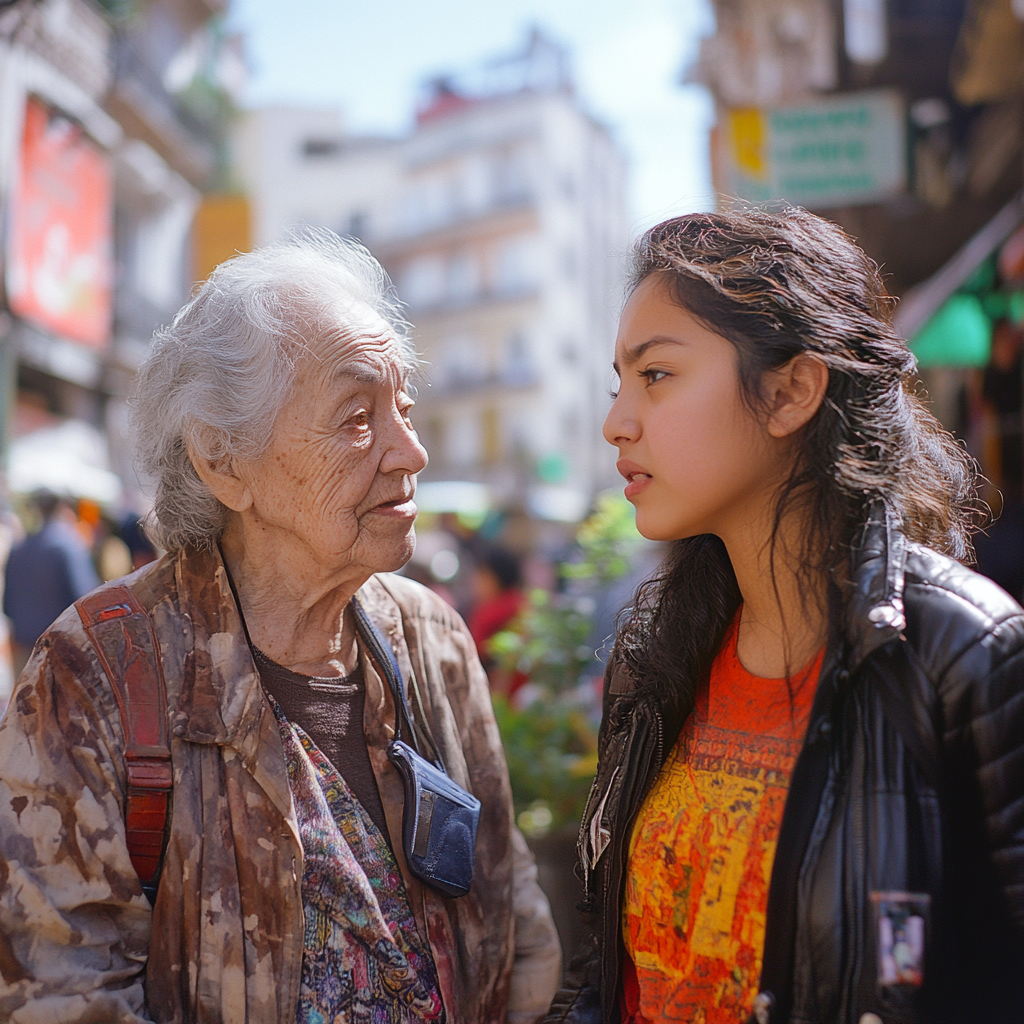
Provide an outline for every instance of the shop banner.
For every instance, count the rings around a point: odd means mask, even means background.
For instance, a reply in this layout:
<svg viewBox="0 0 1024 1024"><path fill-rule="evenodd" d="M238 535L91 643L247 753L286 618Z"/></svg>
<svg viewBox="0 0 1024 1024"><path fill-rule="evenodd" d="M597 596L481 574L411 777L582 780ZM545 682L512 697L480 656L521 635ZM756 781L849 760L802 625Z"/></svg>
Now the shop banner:
<svg viewBox="0 0 1024 1024"><path fill-rule="evenodd" d="M733 196L753 202L784 200L810 209L877 202L905 189L907 150L904 103L900 94L888 89L835 95L805 104L765 109L733 109L725 112L725 160L728 176L727 187Z"/></svg>
<svg viewBox="0 0 1024 1024"><path fill-rule="evenodd" d="M27 102L19 176L9 204L6 284L10 311L51 333L99 350L109 343L112 313L112 177L110 160L77 125L32 96Z"/></svg>

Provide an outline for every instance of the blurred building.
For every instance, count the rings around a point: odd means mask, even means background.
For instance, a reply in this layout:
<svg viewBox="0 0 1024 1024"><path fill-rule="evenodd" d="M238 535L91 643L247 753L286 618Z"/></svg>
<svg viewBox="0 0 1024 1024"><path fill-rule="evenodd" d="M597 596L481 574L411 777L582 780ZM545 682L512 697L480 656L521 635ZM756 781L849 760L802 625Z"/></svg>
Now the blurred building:
<svg viewBox="0 0 1024 1024"><path fill-rule="evenodd" d="M827 213L853 233L885 267L894 293L902 295L939 268L1021 188L1024 133L1024 50L1018 38L1024 36L1024 24L1013 12L1013 0L714 0L718 31L706 41L690 76L710 86L720 112L713 140L715 189L723 195L755 200L785 199ZM1002 28L988 40L978 25L996 13Z"/></svg>
<svg viewBox="0 0 1024 1024"><path fill-rule="evenodd" d="M416 327L415 340L429 366L418 395L417 425L432 457L424 482L476 482L487 486L494 502L541 519L571 522L582 517L595 491L613 482L613 461L599 433L607 398L623 257L629 243L623 157L606 127L594 120L573 92L564 51L534 31L523 50L466 75L430 82L409 135L398 139L358 138L346 133L337 112L275 108L251 112L241 127L236 141L237 171L251 202L255 242L269 241L305 224L323 225L364 241L389 271Z"/></svg>
<svg viewBox="0 0 1024 1024"><path fill-rule="evenodd" d="M1024 504L1024 441L1021 376L1024 323L1024 0L714 0L718 29L705 43L690 77L709 85L720 114L712 139L714 181L721 195L755 201L787 200L823 213L846 228L882 267L891 291L901 298L895 320L918 358L920 373L940 420L965 440L994 486L985 495L995 508ZM1012 557L1019 564L1005 584L1020 595L1024 580L1024 514L1020 512Z"/></svg>
<svg viewBox="0 0 1024 1024"><path fill-rule="evenodd" d="M4 299L1 332L2 449L10 452L9 483L18 491L42 485L109 505L139 505L124 439L125 393L135 368L146 355L153 329L171 317L191 288L190 229L201 191L216 182L222 163L227 91L215 75L226 66L222 53L231 46L217 20L225 0L105 0L22 0L4 5L0 15L0 195L6 228L3 246Z"/></svg>

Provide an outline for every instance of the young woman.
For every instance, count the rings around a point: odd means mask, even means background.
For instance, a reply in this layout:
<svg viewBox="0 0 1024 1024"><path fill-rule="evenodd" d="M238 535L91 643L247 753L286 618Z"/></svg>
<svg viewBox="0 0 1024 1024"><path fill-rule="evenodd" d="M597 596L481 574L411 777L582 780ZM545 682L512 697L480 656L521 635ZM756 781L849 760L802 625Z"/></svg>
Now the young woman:
<svg viewBox="0 0 1024 1024"><path fill-rule="evenodd" d="M661 575L642 587L617 639L606 677L599 771L581 830L580 856L595 937L577 953L548 1022L799 1022L803 1024L1018 1021L1024 1019L1024 612L1009 596L962 565L971 555L973 464L915 396L914 359L890 323L891 306L876 267L836 226L800 210L683 216L652 229L638 244L615 352L619 388L605 426L644 536L673 544Z"/></svg>

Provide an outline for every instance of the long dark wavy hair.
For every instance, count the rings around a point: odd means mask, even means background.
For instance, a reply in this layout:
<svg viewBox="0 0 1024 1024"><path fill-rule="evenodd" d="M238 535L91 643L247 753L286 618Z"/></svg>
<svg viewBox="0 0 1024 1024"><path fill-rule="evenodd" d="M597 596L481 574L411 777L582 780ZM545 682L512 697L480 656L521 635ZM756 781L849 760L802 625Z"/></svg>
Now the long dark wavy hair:
<svg viewBox="0 0 1024 1024"><path fill-rule="evenodd" d="M977 516L975 463L916 396L915 359L890 322L895 302L886 292L877 266L837 225L795 207L772 212L756 209L675 217L646 232L633 249L629 291L652 274L662 276L675 302L737 348L741 394L749 409L759 415L762 376L802 353L813 353L828 366L829 380L824 402L800 435L798 453L788 477L780 482L775 504L771 557L783 518L797 507L807 525L801 551L791 554L809 583L808 592L828 593L833 622L848 572L850 546L871 505L880 499L900 518L906 536L965 562L972 558L970 535ZM670 732L679 731L742 599L725 546L712 534L675 541L658 575L642 585L619 631L615 650L637 677L640 694L649 693L660 703Z"/></svg>

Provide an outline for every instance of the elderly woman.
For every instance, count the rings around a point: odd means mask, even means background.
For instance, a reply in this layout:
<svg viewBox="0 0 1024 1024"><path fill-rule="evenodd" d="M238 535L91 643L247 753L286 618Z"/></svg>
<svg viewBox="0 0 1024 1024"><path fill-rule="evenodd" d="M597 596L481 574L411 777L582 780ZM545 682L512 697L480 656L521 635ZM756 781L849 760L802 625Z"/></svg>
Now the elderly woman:
<svg viewBox="0 0 1024 1024"><path fill-rule="evenodd" d="M221 266L157 340L136 388L134 428L142 470L157 483L152 531L167 555L65 612L38 642L0 729L0 1019L27 1022L466 1022L532 1021L546 1009L561 972L557 937L524 840L514 828L507 773L483 675L469 631L453 611L423 588L394 575L414 550L415 476L428 462L410 421L413 350L382 270L363 248L323 232L240 256ZM471 890L453 899L412 873L402 844L403 780L385 754L400 713L385 676L392 656L408 690L410 740L482 803ZM390 657L355 627L355 595Z"/></svg>

